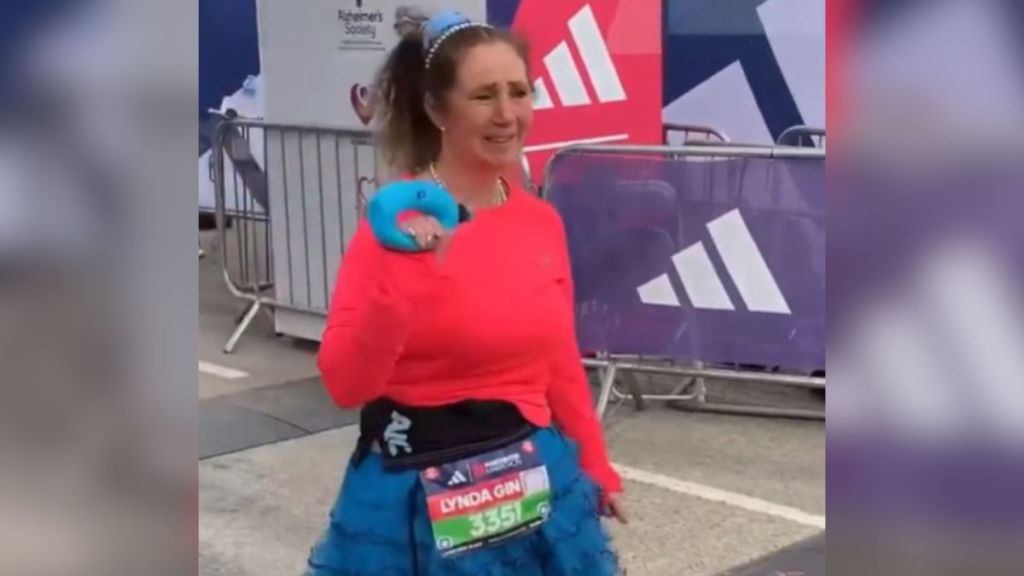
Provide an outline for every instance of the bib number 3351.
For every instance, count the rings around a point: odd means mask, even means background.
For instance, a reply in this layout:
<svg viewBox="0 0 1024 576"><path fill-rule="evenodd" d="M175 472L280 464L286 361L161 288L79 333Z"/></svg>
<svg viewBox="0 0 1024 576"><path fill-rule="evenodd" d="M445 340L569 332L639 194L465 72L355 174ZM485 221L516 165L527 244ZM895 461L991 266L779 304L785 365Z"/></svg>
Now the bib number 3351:
<svg viewBox="0 0 1024 576"><path fill-rule="evenodd" d="M520 523L522 519L522 507L520 502L502 505L498 508L469 515L471 526L471 536L476 538L498 533L513 527Z"/></svg>
<svg viewBox="0 0 1024 576"><path fill-rule="evenodd" d="M551 494L547 470L540 460L531 441L523 441L506 448L473 457L426 469L420 475L426 492L428 509L435 542L442 555L448 556L494 544L536 530L551 512Z"/></svg>

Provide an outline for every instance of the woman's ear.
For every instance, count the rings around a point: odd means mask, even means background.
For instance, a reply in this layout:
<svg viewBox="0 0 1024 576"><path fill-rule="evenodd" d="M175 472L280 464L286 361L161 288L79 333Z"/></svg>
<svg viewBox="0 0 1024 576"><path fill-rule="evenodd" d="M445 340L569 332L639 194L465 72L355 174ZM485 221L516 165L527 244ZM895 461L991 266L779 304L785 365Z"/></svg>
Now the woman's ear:
<svg viewBox="0 0 1024 576"><path fill-rule="evenodd" d="M439 110L437 103L432 96L427 95L424 101L424 105L426 113L434 125L442 132L445 130L442 120L442 116Z"/></svg>

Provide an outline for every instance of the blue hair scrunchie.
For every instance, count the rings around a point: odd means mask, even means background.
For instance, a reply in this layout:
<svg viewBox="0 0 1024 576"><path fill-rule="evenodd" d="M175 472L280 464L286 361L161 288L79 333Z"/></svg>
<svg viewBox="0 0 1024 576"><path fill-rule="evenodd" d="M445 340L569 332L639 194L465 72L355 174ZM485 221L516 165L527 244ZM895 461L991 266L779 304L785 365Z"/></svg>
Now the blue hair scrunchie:
<svg viewBox="0 0 1024 576"><path fill-rule="evenodd" d="M444 10L435 14L422 24L422 33L424 46L424 50L429 50L440 38L449 29L461 24L471 24L474 22L458 11L452 10Z"/></svg>
<svg viewBox="0 0 1024 576"><path fill-rule="evenodd" d="M466 28L478 27L491 28L489 24L473 21L457 11L447 10L436 14L422 24L423 48L426 53L425 62L425 68L429 69L435 52L443 41L452 34Z"/></svg>
<svg viewBox="0 0 1024 576"><path fill-rule="evenodd" d="M390 249L403 252L418 252L422 250L413 237L399 228L397 217L404 211L414 211L435 217L445 230L453 230L460 222L460 208L454 198L443 188L434 182L425 180L409 180L390 183L380 188L368 202L366 211L369 224L376 238L381 244Z"/></svg>

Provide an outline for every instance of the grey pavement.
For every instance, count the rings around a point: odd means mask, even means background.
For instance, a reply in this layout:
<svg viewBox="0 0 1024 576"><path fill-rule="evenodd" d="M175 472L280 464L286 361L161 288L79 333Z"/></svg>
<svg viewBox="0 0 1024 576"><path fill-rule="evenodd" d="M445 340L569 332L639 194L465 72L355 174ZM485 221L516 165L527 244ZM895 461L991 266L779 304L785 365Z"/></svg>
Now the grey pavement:
<svg viewBox="0 0 1024 576"><path fill-rule="evenodd" d="M199 388L200 424L200 575L265 576L302 573L307 553L318 537L338 489L357 431L357 414L336 409L315 376L315 346L275 336L270 322L263 316L242 339L235 354L225 355L220 351L242 306L230 299L220 282L209 233L202 234L208 256L200 265L200 360L243 372L246 376L227 378L201 372ZM641 413L628 402L615 410L605 422L611 458L618 464L667 481L626 481L630 525L607 525L630 576L775 576L779 574L824 575L824 541L821 527L775 512L779 505L817 518L825 513L824 424L817 422L684 412L653 402ZM730 385L720 393L762 402L766 395L783 404L802 404L820 408L805 392L776 392Z"/></svg>
<svg viewBox="0 0 1024 576"><path fill-rule="evenodd" d="M807 576L826 573L825 534L819 534L799 542L769 556L730 570L720 576Z"/></svg>
<svg viewBox="0 0 1024 576"><path fill-rule="evenodd" d="M232 297L225 285L219 264L221 260L220 245L212 231L202 231L199 238L207 256L198 261L199 275L198 359L248 373L247 378L234 380L219 378L203 372L199 373L199 398L203 399L316 376L317 370L311 359L315 353L315 344L276 336L269 314L259 313L239 342L234 353L226 356L222 350L238 319L247 310L247 303ZM234 235L229 233L229 261L237 260L237 246Z"/></svg>
<svg viewBox="0 0 1024 576"><path fill-rule="evenodd" d="M210 398L200 401L199 412L199 451L201 460L358 423L358 412L339 410L331 401L318 377L248 390Z"/></svg>
<svg viewBox="0 0 1024 576"><path fill-rule="evenodd" d="M825 514L824 426L818 422L681 412L655 407L640 414L625 406L607 425L606 434L614 460L618 463L758 498L820 515Z"/></svg>

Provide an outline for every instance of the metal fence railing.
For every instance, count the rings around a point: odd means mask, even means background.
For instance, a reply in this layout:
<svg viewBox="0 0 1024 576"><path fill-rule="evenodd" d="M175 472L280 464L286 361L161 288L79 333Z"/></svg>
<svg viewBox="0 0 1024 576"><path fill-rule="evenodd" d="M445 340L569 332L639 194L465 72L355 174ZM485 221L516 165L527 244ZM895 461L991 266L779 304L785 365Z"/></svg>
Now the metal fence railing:
<svg viewBox="0 0 1024 576"><path fill-rule="evenodd" d="M367 198L388 178L379 162L371 132L324 127L286 125L234 118L223 120L215 132L211 161L216 201L216 217L224 281L231 295L247 304L223 349L230 354L259 311L274 311L275 331L318 340L335 282L340 257L354 233ZM710 206L720 213L728 202L752 202L758 213L775 214L817 202L814 192L798 197L778 184L801 180L795 172L776 179L772 170L795 168L784 163L791 160L821 161L825 156L822 148L736 146L710 128L705 133L714 139L701 145L669 146L573 146L559 151L546 166L544 196L565 211L554 196L564 195L567 186L582 189L616 189L616 193L629 195L630 201L609 212L608 206L584 208L611 213L633 233L646 233L644 219L653 214L675 233L704 227L686 219ZM750 366L792 367L787 358L701 355L699 345L692 354L676 354L659 347L587 346L581 340L581 348L594 354L583 363L598 370L601 381L598 409L602 416L613 398L618 401L632 397L640 406L646 401L674 401L702 410L823 418L823 412L755 406L738 407L708 401L706 381L749 382L824 389L825 379L805 371L782 369L775 373ZM667 394L648 389L636 379L641 373L683 376ZM768 240L767 250L817 256L817 247L792 247L783 236ZM701 325L706 334L722 328L743 335L743 326L722 315L724 325L710 328L706 318L691 318L685 310L681 319ZM563 171L565 157L591 154L597 162L576 174ZM620 179L608 172L618 161L648 163L634 170L628 167ZM793 318L750 319L760 327L775 322L788 330L800 310L795 309ZM577 293L605 289L585 277L577 279ZM281 328L283 322L291 316L310 319L307 327ZM569 227L592 220L585 214L562 214ZM799 233L806 236L819 222L805 219ZM608 245L627 246L630 240L614 237ZM676 236L674 251L692 240ZM579 234L570 234L570 244L581 246ZM805 278L796 281L801 287L816 283ZM671 210L657 203L672 198ZM593 326L584 320L582 330L586 334ZM647 199L655 203L642 215ZM638 252L628 256L632 260L642 259ZM684 199L687 210L678 210Z"/></svg>
<svg viewBox="0 0 1024 576"><path fill-rule="evenodd" d="M818 128L801 125L797 125L786 129L778 138L776 142L777 146L786 146L809 147L824 149L826 146L826 132L824 128Z"/></svg>
<svg viewBox="0 0 1024 576"><path fill-rule="evenodd" d="M224 119L216 130L211 158L224 281L232 296L249 303L223 349L230 353L260 310L290 311L322 319L326 314L340 257L355 230L364 202L379 182L379 168L372 136L369 132L323 127L285 125L245 119Z"/></svg>
<svg viewBox="0 0 1024 576"><path fill-rule="evenodd" d="M611 401L632 398L641 410L645 401L669 401L694 410L823 419L824 410L764 405L741 405L708 401L707 381L824 389L824 292L824 150L811 148L714 145L677 146L579 145L561 150L547 163L545 197L555 205L566 223L577 291L577 327L586 365L597 370L600 384L597 412L603 417ZM788 299L784 310L775 310L744 291L764 288L751 284L750 270L766 268L765 258L776 271L766 282L781 285ZM652 391L638 381L637 374L682 376L667 393ZM761 234L757 248L743 219L744 212ZM709 257L712 250L725 262L716 269Z"/></svg>
<svg viewBox="0 0 1024 576"><path fill-rule="evenodd" d="M663 143L667 145L680 145L700 143L730 143L729 137L722 131L710 126L690 124L672 123L663 123Z"/></svg>

